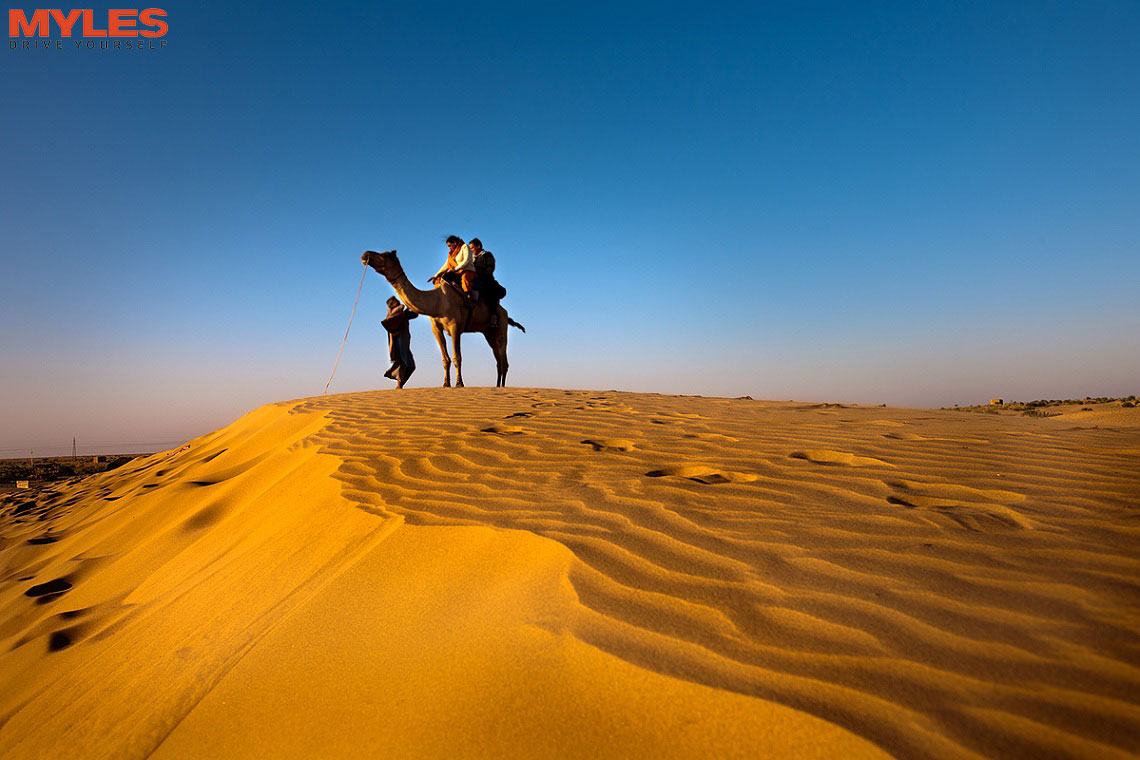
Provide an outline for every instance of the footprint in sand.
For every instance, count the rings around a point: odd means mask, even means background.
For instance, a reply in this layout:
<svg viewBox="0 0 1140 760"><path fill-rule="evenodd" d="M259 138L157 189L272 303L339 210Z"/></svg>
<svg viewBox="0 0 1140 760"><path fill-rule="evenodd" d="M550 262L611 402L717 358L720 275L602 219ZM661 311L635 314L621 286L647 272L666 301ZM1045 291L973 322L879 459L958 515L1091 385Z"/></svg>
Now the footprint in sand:
<svg viewBox="0 0 1140 760"><path fill-rule="evenodd" d="M226 452L229 448L224 448L219 451L213 454L209 455L205 457L200 461L203 463L207 463L220 456Z"/></svg>
<svg viewBox="0 0 1140 760"><path fill-rule="evenodd" d="M89 607L67 610L43 619L27 629L23 633L16 641L13 648L21 647L35 641L42 641L46 638L46 648L48 653L58 652L89 638L100 639L115 631L116 626L135 613L133 609L122 604L122 596Z"/></svg>
<svg viewBox="0 0 1140 760"><path fill-rule="evenodd" d="M78 626L68 629L64 629L53 632L49 637L48 648L49 652L56 652L71 646L76 635L79 631Z"/></svg>
<svg viewBox="0 0 1140 760"><path fill-rule="evenodd" d="M893 440L955 443L966 444L979 444L988 443L986 439L968 438L958 438L928 437L912 433L903 433L887 433L882 435L882 437Z"/></svg>
<svg viewBox="0 0 1140 760"><path fill-rule="evenodd" d="M632 450L634 446L633 442L625 439L588 439L580 442L580 443L592 446L595 451L617 451L626 452Z"/></svg>
<svg viewBox="0 0 1140 760"><path fill-rule="evenodd" d="M683 436L684 438L693 439L710 442L737 442L741 439L735 437L716 433L688 433Z"/></svg>
<svg viewBox="0 0 1140 760"><path fill-rule="evenodd" d="M648 472L645 476L654 478L665 477L677 477L704 484L745 483L757 480L758 476L754 474L715 469L711 467L702 465L687 465L684 466L665 468Z"/></svg>
<svg viewBox="0 0 1140 760"><path fill-rule="evenodd" d="M875 458L858 456L850 453L823 449L814 449L794 452L788 455L792 458L806 460L816 464L832 466L880 466L893 467L895 466Z"/></svg>
<svg viewBox="0 0 1140 760"><path fill-rule="evenodd" d="M37 603L43 604L55 600L72 589L73 585L68 577L64 576L44 583L33 586L24 592L26 596L37 599Z"/></svg>
<svg viewBox="0 0 1140 760"><path fill-rule="evenodd" d="M1016 502L1025 500L1025 495L997 489L978 489L955 484L930 484L907 480L887 481L888 486L897 491L901 495L887 497L888 503L912 509L922 509L935 514L962 528L975 532L988 532L996 530L1024 529L1031 530L1037 527L1033 521L1008 506L997 502Z"/></svg>
<svg viewBox="0 0 1140 760"><path fill-rule="evenodd" d="M531 412L518 412L505 416L504 419L523 419L535 417L535 413Z"/></svg>
<svg viewBox="0 0 1140 760"><path fill-rule="evenodd" d="M509 425L493 425L489 427L481 429L481 432L502 435L517 435L526 434L526 431L521 427Z"/></svg>
<svg viewBox="0 0 1140 760"><path fill-rule="evenodd" d="M190 481L190 485L201 487L216 485L242 474L252 468L266 458L267 454L264 453L244 462L230 467L207 474L199 480Z"/></svg>
<svg viewBox="0 0 1140 760"><path fill-rule="evenodd" d="M220 501L202 508L187 520L183 523L182 530L185 533L192 533L211 526L220 521L226 514L228 510L226 502Z"/></svg>
<svg viewBox="0 0 1140 760"><path fill-rule="evenodd" d="M916 481L899 479L885 482L890 487L896 490L938 498L971 501L999 502L1012 503L1025 501L1027 497L1023 494L999 489L978 489L957 484L939 483L924 483Z"/></svg>

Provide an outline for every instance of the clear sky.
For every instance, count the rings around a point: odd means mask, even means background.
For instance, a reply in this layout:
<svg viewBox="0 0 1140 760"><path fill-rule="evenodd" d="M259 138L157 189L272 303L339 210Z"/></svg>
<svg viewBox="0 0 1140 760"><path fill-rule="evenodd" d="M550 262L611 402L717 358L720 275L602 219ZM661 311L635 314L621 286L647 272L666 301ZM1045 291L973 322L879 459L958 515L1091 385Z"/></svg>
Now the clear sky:
<svg viewBox="0 0 1140 760"><path fill-rule="evenodd" d="M177 2L164 3L170 27L165 51L4 50L0 58L0 222L1 450L66 443L174 442L215 428L262 403L320 393L333 363L362 270L360 252L395 248L419 284L443 262L445 235L479 236L496 255L507 307L529 332L511 331L509 384L926 406L1140 392L1140 5L1134 2L926 3L775 2L742 4L593 2L447 3ZM332 392L388 387L381 317L390 287L370 272ZM443 374L426 319L413 322L414 387L439 385ZM468 385L494 384L491 354L479 336L468 336L465 366Z"/></svg>

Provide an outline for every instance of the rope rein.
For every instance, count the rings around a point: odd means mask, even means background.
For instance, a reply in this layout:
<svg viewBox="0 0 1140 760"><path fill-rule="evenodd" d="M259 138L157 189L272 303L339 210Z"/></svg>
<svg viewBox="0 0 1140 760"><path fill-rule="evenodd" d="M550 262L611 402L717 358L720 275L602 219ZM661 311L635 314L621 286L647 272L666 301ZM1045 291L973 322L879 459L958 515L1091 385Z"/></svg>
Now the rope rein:
<svg viewBox="0 0 1140 760"><path fill-rule="evenodd" d="M334 366L322 393L322 395L326 394L336 372L343 350L345 346L357 306L364 281L368 271L366 263L356 294L344 336L340 345Z"/></svg>

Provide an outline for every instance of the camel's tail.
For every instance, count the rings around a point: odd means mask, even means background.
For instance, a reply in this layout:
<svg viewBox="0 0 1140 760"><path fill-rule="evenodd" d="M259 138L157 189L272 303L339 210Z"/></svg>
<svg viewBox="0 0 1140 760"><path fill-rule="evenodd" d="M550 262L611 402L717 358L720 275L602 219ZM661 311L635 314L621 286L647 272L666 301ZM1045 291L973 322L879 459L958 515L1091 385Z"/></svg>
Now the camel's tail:
<svg viewBox="0 0 1140 760"><path fill-rule="evenodd" d="M519 329L524 333L526 332L525 328L523 325L508 317L507 321L510 326L513 326Z"/></svg>

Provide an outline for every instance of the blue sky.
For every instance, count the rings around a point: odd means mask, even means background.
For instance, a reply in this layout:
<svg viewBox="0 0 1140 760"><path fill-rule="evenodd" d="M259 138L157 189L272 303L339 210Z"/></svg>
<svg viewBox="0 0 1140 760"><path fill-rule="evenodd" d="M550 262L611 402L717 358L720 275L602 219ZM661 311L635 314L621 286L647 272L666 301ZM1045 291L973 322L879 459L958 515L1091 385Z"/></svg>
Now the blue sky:
<svg viewBox="0 0 1140 760"><path fill-rule="evenodd" d="M422 281L443 262L445 235L479 236L497 256L509 311L529 332L512 332L510 384L932 406L1021 398L1137 393L1140 368L1140 7L1131 2L1027 3L462 3L355 4L178 2L166 3L170 27L163 52L3 50L0 211L4 281L0 290L1 450L58 442L174 441L209 430L262 403L319 393L332 366L360 275L359 252L397 248L412 278ZM381 318L389 288L379 275L369 275L333 392L387 387ZM442 373L426 319L413 324L414 386L437 386ZM470 385L493 383L491 354L478 336L468 336L464 376Z"/></svg>

